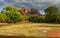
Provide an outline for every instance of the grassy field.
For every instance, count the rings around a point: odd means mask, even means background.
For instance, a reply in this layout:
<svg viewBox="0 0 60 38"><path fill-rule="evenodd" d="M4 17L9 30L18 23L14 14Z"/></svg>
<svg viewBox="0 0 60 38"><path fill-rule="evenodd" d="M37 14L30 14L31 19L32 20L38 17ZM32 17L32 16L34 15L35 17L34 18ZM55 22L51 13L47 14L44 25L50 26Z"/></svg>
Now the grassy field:
<svg viewBox="0 0 60 38"><path fill-rule="evenodd" d="M16 24L10 24L2 25L1 23L0 27L1 25L0 30L0 35L9 36L33 36L40 37L51 36L55 36L53 37L57 36L55 37L60 37L60 33L59 35L60 31L60 24L52 24L40 23L18 23Z"/></svg>

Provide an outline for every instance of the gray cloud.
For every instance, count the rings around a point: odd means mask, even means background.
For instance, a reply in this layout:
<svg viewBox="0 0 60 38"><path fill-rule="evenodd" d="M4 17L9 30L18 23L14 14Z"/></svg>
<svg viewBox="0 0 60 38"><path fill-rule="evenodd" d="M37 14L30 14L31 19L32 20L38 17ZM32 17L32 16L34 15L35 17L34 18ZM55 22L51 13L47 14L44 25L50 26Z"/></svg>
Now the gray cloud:
<svg viewBox="0 0 60 38"><path fill-rule="evenodd" d="M60 0L0 0L0 7L7 6L8 5L12 5L17 7L20 8L26 6L24 7L30 8L34 7L40 9L38 10L42 10L49 6L54 5L58 6L59 7L60 7L60 3L59 5Z"/></svg>

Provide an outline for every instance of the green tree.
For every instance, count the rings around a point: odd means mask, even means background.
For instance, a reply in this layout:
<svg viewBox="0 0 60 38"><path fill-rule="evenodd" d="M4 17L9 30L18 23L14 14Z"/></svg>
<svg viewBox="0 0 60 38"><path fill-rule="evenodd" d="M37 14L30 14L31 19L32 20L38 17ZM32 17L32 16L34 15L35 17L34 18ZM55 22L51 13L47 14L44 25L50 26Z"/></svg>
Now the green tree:
<svg viewBox="0 0 60 38"><path fill-rule="evenodd" d="M6 11L2 11L4 12L0 13L0 22L6 23L7 18L6 13Z"/></svg>
<svg viewBox="0 0 60 38"><path fill-rule="evenodd" d="M44 10L46 14L46 19L45 17L46 21L46 22L51 23L55 23L57 20L58 12L58 8L55 6L51 6L49 7Z"/></svg>
<svg viewBox="0 0 60 38"><path fill-rule="evenodd" d="M1 12L2 15L1 15L1 19L6 21L5 22L7 22L7 23L16 23L17 22L23 21L22 15L19 9L13 6L8 6L3 8L3 10ZM6 17L6 20L5 17ZM2 18L3 18L3 19ZM3 21L4 22L4 21Z"/></svg>

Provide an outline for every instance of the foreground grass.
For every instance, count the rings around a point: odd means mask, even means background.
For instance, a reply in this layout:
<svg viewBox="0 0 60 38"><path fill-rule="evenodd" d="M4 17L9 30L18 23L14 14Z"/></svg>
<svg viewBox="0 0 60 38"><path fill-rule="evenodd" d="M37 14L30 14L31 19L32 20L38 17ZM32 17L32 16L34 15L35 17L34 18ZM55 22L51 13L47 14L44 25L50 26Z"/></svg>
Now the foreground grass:
<svg viewBox="0 0 60 38"><path fill-rule="evenodd" d="M20 23L16 24L9 24L5 26L0 27L0 35L9 36L35 36L40 37L41 36L42 37L50 35L46 32L48 32L48 30L53 30L51 29L55 30L59 30L60 32L60 27L59 29L60 25L60 24L52 24L40 23Z"/></svg>

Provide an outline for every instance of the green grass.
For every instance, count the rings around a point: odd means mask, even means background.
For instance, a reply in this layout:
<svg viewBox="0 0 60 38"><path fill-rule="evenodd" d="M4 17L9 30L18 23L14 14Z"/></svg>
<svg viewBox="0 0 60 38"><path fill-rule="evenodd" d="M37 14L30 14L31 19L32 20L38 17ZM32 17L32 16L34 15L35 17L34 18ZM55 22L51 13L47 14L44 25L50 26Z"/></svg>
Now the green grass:
<svg viewBox="0 0 60 38"><path fill-rule="evenodd" d="M59 26L60 28L60 24L52 24L40 23L18 23L16 24L9 24L5 26L0 27L0 35L9 36L39 36L37 37L42 36L47 36L49 34L46 33L41 32L45 30L47 33L47 30L57 29L55 28L60 29ZM55 26L55 27L54 28L54 26ZM56 28L56 26L57 26L57 27Z"/></svg>

